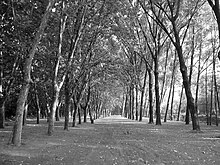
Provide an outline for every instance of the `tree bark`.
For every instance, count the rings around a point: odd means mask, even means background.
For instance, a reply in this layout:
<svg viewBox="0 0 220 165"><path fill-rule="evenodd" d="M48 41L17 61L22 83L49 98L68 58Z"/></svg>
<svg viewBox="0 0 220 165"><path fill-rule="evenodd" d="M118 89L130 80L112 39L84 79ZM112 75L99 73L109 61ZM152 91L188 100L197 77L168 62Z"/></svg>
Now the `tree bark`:
<svg viewBox="0 0 220 165"><path fill-rule="evenodd" d="M198 112L198 103L199 89L200 76L201 72L201 62L202 48L202 39L200 42L200 49L198 63L198 71L197 76L196 91L195 106L196 111Z"/></svg>
<svg viewBox="0 0 220 165"><path fill-rule="evenodd" d="M1 50L0 53L0 128L5 128L5 107L3 89L3 55Z"/></svg>
<svg viewBox="0 0 220 165"><path fill-rule="evenodd" d="M176 53L175 53L173 65L172 74L171 80L169 93L167 103L165 114L164 118L164 122L166 122L167 121L167 117L169 106L170 99L171 95L172 88L174 81L175 74L176 64Z"/></svg>
<svg viewBox="0 0 220 165"><path fill-rule="evenodd" d="M32 82L30 75L31 71L32 61L34 57L36 50L38 44L41 39L44 32L44 30L47 24L47 20L49 16L49 14L55 2L55 0L49 0L49 2L46 10L41 21L40 27L39 28L35 36L35 38L30 51L25 61L24 68L24 78L22 86L20 91L18 100L17 105L15 121L14 125L13 130L12 144L19 146L21 143L22 124L23 119L23 115L25 103L27 99L28 92L29 90L31 80Z"/></svg>
<svg viewBox="0 0 220 165"><path fill-rule="evenodd" d="M58 74L61 57L62 51L62 45L63 35L65 28L67 16L63 16L64 12L65 4L64 0L62 3L62 11L60 19L59 31L58 46L58 50L56 58L54 67L53 80L53 85L52 83L53 91L52 102L49 116L48 129L48 135L51 136L54 130L55 114L56 112L56 120L59 120L59 113L58 109L59 97L60 91L62 87L66 77L66 73L64 73L63 77L60 83L58 81Z"/></svg>
<svg viewBox="0 0 220 165"><path fill-rule="evenodd" d="M194 99L192 95L189 82L187 72L187 68L185 64L183 56L182 49L180 45L181 44L177 44L176 46L177 50L177 53L179 57L180 66L180 70L182 75L184 88L185 88L185 92L187 99L187 105L191 114L192 122L192 124L193 130L200 131L199 120L198 121L198 116L197 112L195 108ZM180 43L179 41L178 43Z"/></svg>
<svg viewBox="0 0 220 165"><path fill-rule="evenodd" d="M136 97L135 98L136 102L135 100L136 104L134 105L136 105L135 110L136 108L136 114L135 112L136 118L137 121L138 119L139 114L138 109L138 86L136 83L135 87L136 91L135 89L135 95Z"/></svg>
<svg viewBox="0 0 220 165"><path fill-rule="evenodd" d="M24 109L23 118L23 125L24 127L27 123L26 124L27 120L27 116L28 110L28 105L27 102Z"/></svg>
<svg viewBox="0 0 220 165"><path fill-rule="evenodd" d="M172 95L171 104L170 117L171 122L173 119L173 107L174 97L175 91L174 93L175 89L175 76L174 79L172 87Z"/></svg>
<svg viewBox="0 0 220 165"><path fill-rule="evenodd" d="M181 120L180 119L180 115L182 102L183 93L183 89L184 89L182 85L182 87L180 97L179 105L178 112L177 121Z"/></svg>
<svg viewBox="0 0 220 165"><path fill-rule="evenodd" d="M157 54L154 59L154 69L155 85L155 89L156 105L156 125L161 125L161 120L160 107L160 103L159 88L159 83L158 74L159 76L158 67L158 54Z"/></svg>
<svg viewBox="0 0 220 165"><path fill-rule="evenodd" d="M140 112L139 121L142 121L143 111L143 104L145 92L146 83L147 75L147 68L145 71L144 82L141 92L141 97L140 108Z"/></svg>
<svg viewBox="0 0 220 165"><path fill-rule="evenodd" d="M153 97L152 86L153 88L152 81L152 74L150 69L148 69L149 81L149 124L153 124L154 123L153 116Z"/></svg>
<svg viewBox="0 0 220 165"><path fill-rule="evenodd" d="M212 125L212 119L213 105L213 81L214 77L212 73L211 87L211 97L210 95L211 99L211 104L210 102L211 105L210 106L209 119L209 125Z"/></svg>

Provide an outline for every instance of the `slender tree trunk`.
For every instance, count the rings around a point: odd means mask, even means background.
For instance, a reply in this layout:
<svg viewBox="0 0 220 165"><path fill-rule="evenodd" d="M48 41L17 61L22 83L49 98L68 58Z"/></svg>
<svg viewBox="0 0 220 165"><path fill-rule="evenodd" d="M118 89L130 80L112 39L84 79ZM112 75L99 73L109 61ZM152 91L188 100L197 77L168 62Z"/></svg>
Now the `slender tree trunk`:
<svg viewBox="0 0 220 165"><path fill-rule="evenodd" d="M173 76L172 77L170 85L170 88L168 97L166 109L164 118L164 122L168 121L167 120L167 116L169 107L169 105L171 94L173 83ZM172 76L173 74L174 74L173 72Z"/></svg>
<svg viewBox="0 0 220 165"><path fill-rule="evenodd" d="M161 89L160 100L160 105L162 103L164 95L165 95L165 90L164 89L166 80L166 76L167 68L168 58L170 46L171 45L169 42L169 44L166 51L166 56L164 69L163 76L163 80Z"/></svg>
<svg viewBox="0 0 220 165"><path fill-rule="evenodd" d="M194 40L195 36L194 38L195 35L194 26L193 24L192 31L192 36L191 51L190 64L189 79L189 84L191 89L191 82L193 70L194 56L195 48L194 44L195 45L194 43L195 39ZM190 122L189 114L190 115L189 109L187 104L186 110L185 123L187 126Z"/></svg>
<svg viewBox="0 0 220 165"><path fill-rule="evenodd" d="M85 107L82 107L83 111L83 122L86 123L87 121L87 106L83 106Z"/></svg>
<svg viewBox="0 0 220 165"><path fill-rule="evenodd" d="M72 127L75 127L76 125L76 118L78 110L78 106L77 105L76 100L74 100L74 110L73 114Z"/></svg>
<svg viewBox="0 0 220 165"><path fill-rule="evenodd" d="M218 90L216 76L216 68L215 53L215 45L213 45L213 79L214 83L213 81L214 89L214 96L215 110L216 124L217 127L218 125L218 111L219 105Z"/></svg>
<svg viewBox="0 0 220 165"><path fill-rule="evenodd" d="M159 77L158 66L158 55L156 55L156 57L154 59L154 69L155 85L155 89L156 105L156 125L161 125L161 120L160 107L160 103L159 88L159 80L158 75Z"/></svg>
<svg viewBox="0 0 220 165"><path fill-rule="evenodd" d="M79 124L83 123L81 121L81 108L78 107L78 116L79 120L78 124Z"/></svg>
<svg viewBox="0 0 220 165"><path fill-rule="evenodd" d="M141 96L140 109L140 114L139 121L142 121L143 111L143 104L145 92L146 85L147 73L147 69L146 69L144 78L144 82L141 92Z"/></svg>
<svg viewBox="0 0 220 165"><path fill-rule="evenodd" d="M87 95L86 104L84 108L84 122L86 122L87 114L87 110L90 100L90 93L91 95L90 89L90 85L88 85L88 91Z"/></svg>
<svg viewBox="0 0 220 165"><path fill-rule="evenodd" d="M91 124L94 124L94 120L92 116L91 109L89 106L88 110L89 108L89 113Z"/></svg>
<svg viewBox="0 0 220 165"><path fill-rule="evenodd" d="M176 53L175 53L173 65L172 74L171 80L169 93L167 103L165 114L164 118L164 122L168 121L167 120L167 117L169 106L170 99L172 90L172 88L174 81L175 74L176 64Z"/></svg>
<svg viewBox="0 0 220 165"><path fill-rule="evenodd" d="M178 112L177 121L181 120L180 119L181 106L182 102L183 92L184 87L182 86L180 97L179 105Z"/></svg>
<svg viewBox="0 0 220 165"><path fill-rule="evenodd" d="M134 120L134 109L135 103L134 105L135 101L135 97L134 92L135 88L134 90L134 84L132 87L132 120Z"/></svg>
<svg viewBox="0 0 220 165"><path fill-rule="evenodd" d="M154 123L153 116L153 97L152 86L153 88L152 81L152 74L150 70L151 69L148 69L149 81L149 124L153 124Z"/></svg>
<svg viewBox="0 0 220 165"><path fill-rule="evenodd" d="M5 102L3 91L3 55L1 50L0 53L0 128L5 128L5 105L4 101Z"/></svg>
<svg viewBox="0 0 220 165"><path fill-rule="evenodd" d="M171 104L170 117L171 122L173 119L173 106L174 96L175 92L174 94L175 88L175 76L174 78L172 88L172 95Z"/></svg>
<svg viewBox="0 0 220 165"><path fill-rule="evenodd" d="M123 105L121 115L123 118L125 115L125 113L126 109L125 111L126 107L127 99L127 94L125 92L123 95Z"/></svg>
<svg viewBox="0 0 220 165"><path fill-rule="evenodd" d="M212 73L211 87L211 103L209 104L211 104L210 108L209 117L209 125L212 125L212 119L213 105L213 78L214 80L213 76L214 77Z"/></svg>
<svg viewBox="0 0 220 165"><path fill-rule="evenodd" d="M37 124L41 123L40 122L41 108L40 109L39 99L38 95L36 91L36 87L35 89L35 98L37 110Z"/></svg>
<svg viewBox="0 0 220 165"><path fill-rule="evenodd" d="M207 61L206 64L206 73L205 77L206 75L205 80L205 88L206 92L205 90L206 104L206 124L209 125L209 115L208 111L209 113L208 106L208 74L207 70L208 72Z"/></svg>
<svg viewBox="0 0 220 165"><path fill-rule="evenodd" d="M218 125L218 110L217 101L217 97L216 90L214 96L215 102L214 100L215 108L215 119L216 121L215 122L217 127Z"/></svg>
<svg viewBox="0 0 220 165"><path fill-rule="evenodd" d="M0 95L0 119L1 117L0 122L0 128L5 128L5 102L3 98L2 99Z"/></svg>
<svg viewBox="0 0 220 165"><path fill-rule="evenodd" d="M126 91L125 105L124 110L124 117L128 118L128 104L129 100L128 91Z"/></svg>
<svg viewBox="0 0 220 165"><path fill-rule="evenodd" d="M135 103L136 101L136 120L138 120L139 113L138 112L138 86L137 83L135 88L136 90L135 94L136 94L135 100L136 99Z"/></svg>
<svg viewBox="0 0 220 165"><path fill-rule="evenodd" d="M65 79L65 85L64 89L65 95L65 107L64 111L65 117L64 126L64 130L67 130L68 132L69 128L69 120L70 112L71 102L70 89L69 82L70 80L69 75L68 73Z"/></svg>
<svg viewBox="0 0 220 165"><path fill-rule="evenodd" d="M22 123L23 119L23 114L25 103L27 99L28 92L29 90L31 80L32 82L30 75L31 71L32 61L34 57L36 50L38 44L44 32L44 30L47 24L47 20L49 16L49 14L53 6L55 1L53 0L49 0L49 2L46 10L41 21L40 27L39 28L35 36L35 38L30 51L25 61L24 68L24 77L23 84L20 91L19 96L17 103L16 115L13 130L12 144L19 146L21 143Z"/></svg>
<svg viewBox="0 0 220 165"><path fill-rule="evenodd" d="M133 85L131 85L129 91L129 112L128 119L132 119L132 87L131 86Z"/></svg>
<svg viewBox="0 0 220 165"><path fill-rule="evenodd" d="M198 62L198 72L197 76L196 91L195 106L196 111L198 112L198 103L199 89L200 78L201 70L201 63L202 49L202 39L200 42L200 50Z"/></svg>

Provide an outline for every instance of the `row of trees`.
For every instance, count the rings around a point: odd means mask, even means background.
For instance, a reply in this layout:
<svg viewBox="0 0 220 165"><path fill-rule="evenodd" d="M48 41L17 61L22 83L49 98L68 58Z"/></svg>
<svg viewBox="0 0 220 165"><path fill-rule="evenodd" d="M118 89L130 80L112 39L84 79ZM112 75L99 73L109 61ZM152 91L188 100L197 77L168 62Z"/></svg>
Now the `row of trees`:
<svg viewBox="0 0 220 165"><path fill-rule="evenodd" d="M154 115L157 125L161 125L162 117L166 123L168 113L171 121L176 112L179 120L181 112L185 111L186 125L190 122L189 114L191 114L193 130L200 131L198 113L204 110L210 125L213 112L217 118L219 104L218 95L218 84L217 75L218 67L216 60L218 49L218 26L215 22L210 7L211 6L218 19L219 2L206 1L200 0L188 2L170 0L144 1L140 0L136 1L128 0L119 1L107 0L79 0L71 1L67 0L29 1L16 1L10 2L3 0L1 4L1 48L0 107L0 127L5 128L5 117L15 116L12 143L19 146L21 142L22 124L28 114L37 117L38 124L40 117L48 117L48 136L53 134L55 120L59 120L60 115L65 116L64 129L68 130L70 120L72 116L72 126L75 126L78 114L78 122L81 123L81 114L84 113L84 123L89 114L91 122L101 114L120 113L131 119L142 121L143 114L149 116L149 123L154 123Z"/></svg>

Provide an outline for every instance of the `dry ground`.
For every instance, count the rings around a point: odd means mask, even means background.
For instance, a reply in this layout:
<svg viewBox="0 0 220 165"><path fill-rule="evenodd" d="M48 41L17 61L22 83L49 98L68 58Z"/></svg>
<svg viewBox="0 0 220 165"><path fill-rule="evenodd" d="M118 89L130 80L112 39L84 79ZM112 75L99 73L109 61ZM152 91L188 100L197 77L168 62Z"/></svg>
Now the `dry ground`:
<svg viewBox="0 0 220 165"><path fill-rule="evenodd" d="M0 165L18 165L22 164L39 165L112 165L142 165L146 164L155 165L168 165L172 164L177 165L207 165L211 164L220 165L220 127L212 126L208 126L201 124L202 133L194 133L191 131L191 125L186 126L181 122L172 122L162 123L162 126L151 125L147 124L147 118L142 122L133 121L117 116L110 116L112 117L103 118L95 121L95 124L84 123L67 131L63 131L63 121L56 123L55 131L53 136L47 136L47 125L45 121L41 121L42 124L36 125L34 121L29 121L29 124L23 128L22 143L21 147L15 147L7 144L11 135L12 126L8 126L4 129L0 129Z"/></svg>

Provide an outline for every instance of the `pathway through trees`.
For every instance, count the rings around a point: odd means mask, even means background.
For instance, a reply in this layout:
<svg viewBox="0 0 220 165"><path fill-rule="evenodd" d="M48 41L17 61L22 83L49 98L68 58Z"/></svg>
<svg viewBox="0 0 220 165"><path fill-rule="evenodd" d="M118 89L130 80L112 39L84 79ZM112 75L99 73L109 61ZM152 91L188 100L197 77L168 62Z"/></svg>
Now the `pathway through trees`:
<svg viewBox="0 0 220 165"><path fill-rule="evenodd" d="M55 124L55 131L53 136L48 136L46 132L47 125L46 121L41 121L42 124L38 125L34 124L36 121L27 121L30 123L24 127L22 143L21 147L14 147L10 145L6 145L6 142L9 138L12 127L10 126L0 132L0 164L4 165L17 164L25 164L40 165L50 164L85 165L139 165L150 164L154 165L175 164L196 164L194 165L220 164L219 155L220 157L220 131L219 127L212 127L201 124L203 132L201 133L194 133L190 131L191 126L185 125L181 122L169 122L165 123L161 126L147 124L148 120L143 119L143 122L139 122L127 119L120 116L110 116L112 117L103 118L96 120L94 125L84 123L75 127L70 127L70 131L63 131L63 121L57 122Z"/></svg>

